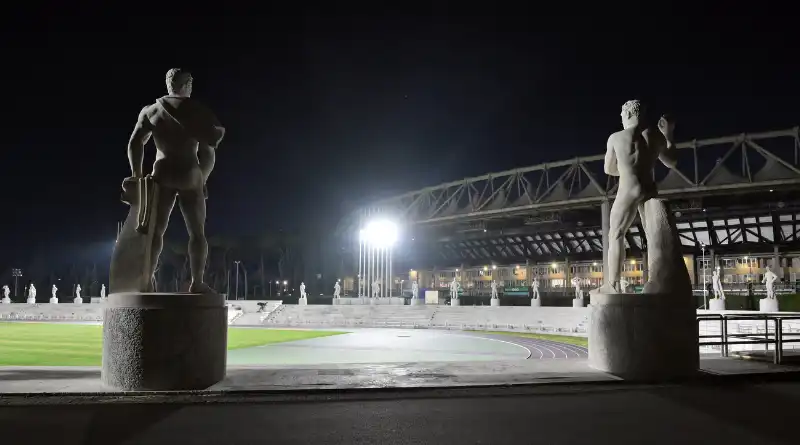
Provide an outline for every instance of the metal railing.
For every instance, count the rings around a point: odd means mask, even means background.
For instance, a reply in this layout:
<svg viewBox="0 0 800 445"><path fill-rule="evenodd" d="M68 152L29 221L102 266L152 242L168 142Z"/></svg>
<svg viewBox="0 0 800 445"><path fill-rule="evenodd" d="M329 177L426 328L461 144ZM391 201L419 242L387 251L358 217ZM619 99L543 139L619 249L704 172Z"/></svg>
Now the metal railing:
<svg viewBox="0 0 800 445"><path fill-rule="evenodd" d="M765 314L707 314L697 315L698 330L702 322L711 322L718 321L720 332L712 334L699 333L699 346L720 346L722 357L729 357L731 346L744 345L765 345L765 352L769 352L769 346L773 344L774 352L773 363L782 364L784 356L784 345L788 343L800 343L800 332L796 333L784 332L784 321L795 320L800 320L800 315L786 315L763 313ZM729 321L741 321L764 322L764 332L730 333ZM708 341L712 339L719 339L719 341ZM770 321L773 325L770 331Z"/></svg>

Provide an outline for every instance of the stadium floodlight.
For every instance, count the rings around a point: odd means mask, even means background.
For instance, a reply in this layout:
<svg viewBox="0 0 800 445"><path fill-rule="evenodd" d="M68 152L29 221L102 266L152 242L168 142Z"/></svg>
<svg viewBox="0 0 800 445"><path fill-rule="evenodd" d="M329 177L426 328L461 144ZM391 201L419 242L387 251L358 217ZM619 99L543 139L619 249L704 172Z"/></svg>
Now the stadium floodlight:
<svg viewBox="0 0 800 445"><path fill-rule="evenodd" d="M364 229L360 233L362 240L371 246L379 248L387 248L391 247L397 242L398 236L398 225L391 221L382 219L380 220L374 220L368 223Z"/></svg>

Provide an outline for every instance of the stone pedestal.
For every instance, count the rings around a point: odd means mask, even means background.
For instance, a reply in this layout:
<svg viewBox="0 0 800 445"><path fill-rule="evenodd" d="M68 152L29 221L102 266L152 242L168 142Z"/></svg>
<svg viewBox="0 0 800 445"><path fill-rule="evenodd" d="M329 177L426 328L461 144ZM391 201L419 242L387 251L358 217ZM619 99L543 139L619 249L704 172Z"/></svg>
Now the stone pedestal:
<svg viewBox="0 0 800 445"><path fill-rule="evenodd" d="M339 299L337 298L333 298L332 301L332 305L339 305L340 303Z"/></svg>
<svg viewBox="0 0 800 445"><path fill-rule="evenodd" d="M52 304L58 304L58 298L55 297L51 297L49 301L51 305Z"/></svg>
<svg viewBox="0 0 800 445"><path fill-rule="evenodd" d="M591 317L589 327L589 364L592 368L630 379L655 380L694 376L699 368L698 327L692 294L602 294L592 292L591 297Z"/></svg>
<svg viewBox="0 0 800 445"><path fill-rule="evenodd" d="M298 302L298 305L302 306L306 306L308 304L307 302L307 298L300 298Z"/></svg>
<svg viewBox="0 0 800 445"><path fill-rule="evenodd" d="M777 298L773 299L768 298L764 298L759 300L759 308L760 312L779 312L779 303Z"/></svg>
<svg viewBox="0 0 800 445"><path fill-rule="evenodd" d="M370 298L369 304L372 305L377 305L378 303L378 299L376 298Z"/></svg>
<svg viewBox="0 0 800 445"><path fill-rule="evenodd" d="M584 299L582 298L574 298L572 301L572 307L581 308L585 307L584 306Z"/></svg>
<svg viewBox="0 0 800 445"><path fill-rule="evenodd" d="M496 299L494 298L490 300L490 306L494 307L498 307L500 306L500 302L499 299Z"/></svg>
<svg viewBox="0 0 800 445"><path fill-rule="evenodd" d="M709 310L714 311L723 311L726 309L725 300L723 299L714 298L709 300Z"/></svg>
<svg viewBox="0 0 800 445"><path fill-rule="evenodd" d="M0 301L1 304L11 304L11 299L7 297L3 297Z"/></svg>
<svg viewBox="0 0 800 445"><path fill-rule="evenodd" d="M77 297L72 301L76 304L81 304L83 303L83 299L81 297Z"/></svg>
<svg viewBox="0 0 800 445"><path fill-rule="evenodd" d="M459 299L455 298L450 300L450 305L453 306L460 306L460 302Z"/></svg>
<svg viewBox="0 0 800 445"><path fill-rule="evenodd" d="M417 298L411 298L410 301L410 305L413 306L423 305L425 304L424 300Z"/></svg>
<svg viewBox="0 0 800 445"><path fill-rule="evenodd" d="M34 298L29 298L31 297L27 298L27 304L36 304L36 299Z"/></svg>
<svg viewBox="0 0 800 445"><path fill-rule="evenodd" d="M531 306L534 307L541 307L541 299L539 298L531 298Z"/></svg>
<svg viewBox="0 0 800 445"><path fill-rule="evenodd" d="M131 391L154 390L198 390L205 389L225 378L227 351L227 308L223 296L217 295L166 293L118 293L109 295L104 312L103 338L102 380L105 385L116 389Z"/></svg>

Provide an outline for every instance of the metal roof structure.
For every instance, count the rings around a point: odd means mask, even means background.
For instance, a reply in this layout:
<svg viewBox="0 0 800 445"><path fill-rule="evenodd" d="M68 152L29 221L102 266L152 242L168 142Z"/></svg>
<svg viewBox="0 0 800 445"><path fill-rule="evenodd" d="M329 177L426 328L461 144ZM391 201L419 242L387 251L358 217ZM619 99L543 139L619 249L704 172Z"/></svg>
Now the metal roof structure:
<svg viewBox="0 0 800 445"><path fill-rule="evenodd" d="M510 263L539 258L598 258L602 252L599 205L613 199L617 188L616 179L603 173L604 154L542 164L474 177L425 188L376 202L355 212L343 221L338 230L356 235L362 222L373 215L385 215L399 221L409 234L408 248L417 262L423 257L432 263L465 264ZM656 175L660 195L668 199L676 216L682 244L686 250L699 249L701 244L731 250L765 249L765 244L800 248L798 225L800 213L800 130L796 127L788 130L746 134L678 143L679 160L677 169L657 168ZM642 227L636 223L626 236L626 247L633 253L646 249Z"/></svg>

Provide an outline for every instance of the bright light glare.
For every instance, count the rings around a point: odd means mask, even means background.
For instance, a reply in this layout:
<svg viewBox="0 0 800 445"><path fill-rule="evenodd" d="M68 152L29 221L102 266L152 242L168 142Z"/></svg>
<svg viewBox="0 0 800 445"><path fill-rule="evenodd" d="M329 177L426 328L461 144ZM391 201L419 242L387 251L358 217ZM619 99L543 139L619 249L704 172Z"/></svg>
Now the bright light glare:
<svg viewBox="0 0 800 445"><path fill-rule="evenodd" d="M398 238L398 228L396 224L387 220L376 220L370 222L361 232L362 240L375 247L382 248L387 248L394 245Z"/></svg>

